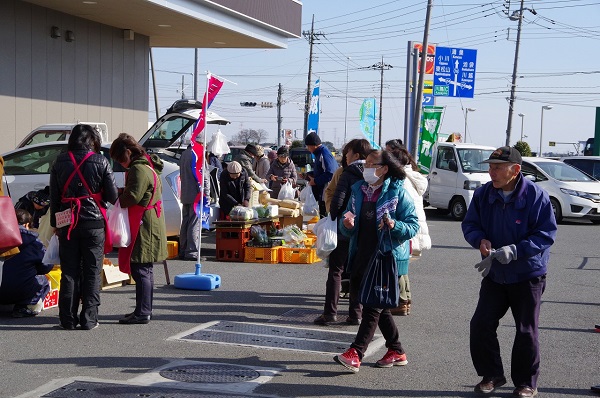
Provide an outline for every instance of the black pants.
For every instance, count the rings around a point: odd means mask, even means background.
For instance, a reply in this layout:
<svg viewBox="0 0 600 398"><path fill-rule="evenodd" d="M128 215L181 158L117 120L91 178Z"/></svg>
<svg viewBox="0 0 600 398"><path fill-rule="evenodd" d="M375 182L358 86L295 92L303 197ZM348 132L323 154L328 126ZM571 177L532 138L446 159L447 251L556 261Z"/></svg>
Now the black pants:
<svg viewBox="0 0 600 398"><path fill-rule="evenodd" d="M527 386L536 389L540 363L538 329L541 298L546 286L546 275L529 280L512 284L497 284L487 277L482 280L478 304L470 324L470 350L474 366L479 376L500 376L504 374L497 332L499 321L510 308L516 325L516 334L512 349L511 366L511 377L515 386Z"/></svg>
<svg viewBox="0 0 600 398"><path fill-rule="evenodd" d="M348 256L349 248L349 241L338 237L337 246L335 250L329 255L329 267L328 276L326 284L326 289L324 309L323 314L327 316L333 316L337 315L337 308L339 300L339 296L341 289L341 284L342 276Z"/></svg>
<svg viewBox="0 0 600 398"><path fill-rule="evenodd" d="M148 316L152 315L153 291L154 282L153 273L153 263L131 263L131 275L136 283L136 307L134 313L137 316Z"/></svg>
<svg viewBox="0 0 600 398"><path fill-rule="evenodd" d="M80 324L82 328L87 329L93 328L98 320L98 308L100 304L100 296L101 274L104 253L105 229L101 228L90 229L86 228L74 228L70 235L70 239L67 239L67 228L61 228L59 234L59 254L61 262L61 279L59 295L59 318L61 324L68 327ZM82 305L81 311L78 316L80 300Z"/></svg>
<svg viewBox="0 0 600 398"><path fill-rule="evenodd" d="M402 354L404 351L399 340L399 333L392 314L389 309L379 309L364 306L362 312L362 320L354 342L350 345L357 350L361 359L364 355L371 341L378 326L386 342L386 348L394 350Z"/></svg>

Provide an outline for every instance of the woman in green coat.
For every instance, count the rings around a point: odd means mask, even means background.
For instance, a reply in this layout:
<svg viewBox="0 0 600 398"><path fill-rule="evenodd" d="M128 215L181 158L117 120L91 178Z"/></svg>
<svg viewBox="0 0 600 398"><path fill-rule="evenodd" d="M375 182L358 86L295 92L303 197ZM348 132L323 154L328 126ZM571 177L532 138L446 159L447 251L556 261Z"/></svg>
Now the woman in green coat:
<svg viewBox="0 0 600 398"><path fill-rule="evenodd" d="M136 283L136 309L118 321L122 324L147 324L151 320L154 281L153 274L153 263L161 261L167 258L167 244L165 218L162 208L162 187L159 175L163 168L163 163L156 155L148 156L143 147L130 135L123 133L112 143L110 150L110 156L128 170L126 176L124 189L119 198L120 206L128 209L128 213L132 240L129 246L119 249L119 267L122 272L131 273L132 277Z"/></svg>

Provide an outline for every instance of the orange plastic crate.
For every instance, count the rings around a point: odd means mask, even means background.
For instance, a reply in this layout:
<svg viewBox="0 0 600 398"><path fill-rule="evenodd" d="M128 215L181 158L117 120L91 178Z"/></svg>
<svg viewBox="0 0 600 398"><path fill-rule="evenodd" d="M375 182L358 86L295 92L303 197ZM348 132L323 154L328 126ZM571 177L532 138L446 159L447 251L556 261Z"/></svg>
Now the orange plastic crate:
<svg viewBox="0 0 600 398"><path fill-rule="evenodd" d="M317 257L315 248L286 248L284 247L280 249L280 263L293 263L310 264L321 261L321 259Z"/></svg>
<svg viewBox="0 0 600 398"><path fill-rule="evenodd" d="M304 239L304 245L309 248L314 246L316 242L316 236L312 237L308 236L308 237Z"/></svg>
<svg viewBox="0 0 600 398"><path fill-rule="evenodd" d="M246 244L250 238L250 229L234 228L223 228L217 227L216 232L216 257L218 261L244 262L244 251Z"/></svg>
<svg viewBox="0 0 600 398"><path fill-rule="evenodd" d="M267 248L253 247L247 246L244 250L244 262L263 263L268 263L275 264L279 262L279 252L282 246L271 247L273 248Z"/></svg>

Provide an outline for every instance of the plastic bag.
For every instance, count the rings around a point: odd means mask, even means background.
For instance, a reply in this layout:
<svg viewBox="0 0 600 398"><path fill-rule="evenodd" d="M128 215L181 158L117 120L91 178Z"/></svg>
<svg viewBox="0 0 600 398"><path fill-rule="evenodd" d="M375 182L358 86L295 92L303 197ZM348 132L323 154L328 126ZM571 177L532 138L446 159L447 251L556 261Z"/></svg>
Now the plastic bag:
<svg viewBox="0 0 600 398"><path fill-rule="evenodd" d="M130 224L129 223L128 210L120 206L118 199L114 206L110 210L108 217L108 226L112 241L114 247L122 248L123 247L127 247L131 242Z"/></svg>
<svg viewBox="0 0 600 398"><path fill-rule="evenodd" d="M50 212L48 212L41 217L40 216L39 222L38 233L38 237L45 247L47 247L51 238L54 234L53 229L50 224Z"/></svg>
<svg viewBox="0 0 600 398"><path fill-rule="evenodd" d="M310 185L308 185L303 189L301 190L299 194L299 198L300 202L304 203L310 194L312 194L312 189Z"/></svg>
<svg viewBox="0 0 600 398"><path fill-rule="evenodd" d="M337 246L337 222L328 215L328 216L322 219L317 222L318 226L315 224L317 238L316 245L316 253L319 258L323 259L327 258L330 254Z"/></svg>
<svg viewBox="0 0 600 398"><path fill-rule="evenodd" d="M319 216L320 212L319 211L319 206L312 192L312 188L308 185L302 192L309 190L306 196L306 200L304 201L303 212L303 216Z"/></svg>
<svg viewBox="0 0 600 398"><path fill-rule="evenodd" d="M212 134L211 141L207 144L208 150L217 156L217 157L225 154L230 153L230 149L227 143L227 139L226 137L219 128L215 133Z"/></svg>
<svg viewBox="0 0 600 398"><path fill-rule="evenodd" d="M290 199L294 199L294 191L291 183L289 181L284 184L282 184L281 189L278 195L277 199L281 200Z"/></svg>
<svg viewBox="0 0 600 398"><path fill-rule="evenodd" d="M306 239L306 235L299 229L297 225L289 225L280 230L279 234L285 242L292 243L297 243L302 242Z"/></svg>
<svg viewBox="0 0 600 398"><path fill-rule="evenodd" d="M42 261L42 263L47 264L60 264L59 249L59 242L57 234L53 234L50 240Z"/></svg>

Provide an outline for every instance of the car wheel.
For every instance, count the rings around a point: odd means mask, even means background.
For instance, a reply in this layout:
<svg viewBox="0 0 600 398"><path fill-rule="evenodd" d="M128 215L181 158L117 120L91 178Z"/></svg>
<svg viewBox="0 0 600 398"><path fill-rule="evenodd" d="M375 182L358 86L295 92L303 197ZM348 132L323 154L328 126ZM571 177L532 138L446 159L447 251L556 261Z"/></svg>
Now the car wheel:
<svg viewBox="0 0 600 398"><path fill-rule="evenodd" d="M453 199L450 206L450 211L452 218L458 221L462 221L466 215L467 209L464 199L462 197L458 197L454 199Z"/></svg>
<svg viewBox="0 0 600 398"><path fill-rule="evenodd" d="M562 210L560 204L557 199L553 198L550 198L550 200L554 215L557 223L561 222L563 218L562 214Z"/></svg>

